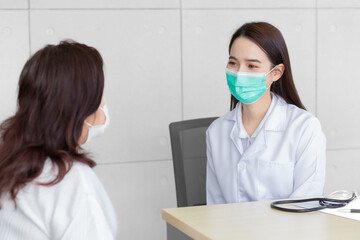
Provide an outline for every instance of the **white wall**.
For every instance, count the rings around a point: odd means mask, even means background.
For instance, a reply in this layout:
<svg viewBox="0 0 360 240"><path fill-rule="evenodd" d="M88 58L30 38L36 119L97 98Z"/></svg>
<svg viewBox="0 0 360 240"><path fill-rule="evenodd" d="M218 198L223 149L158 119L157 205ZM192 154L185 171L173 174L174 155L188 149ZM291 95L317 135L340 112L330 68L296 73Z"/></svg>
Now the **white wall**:
<svg viewBox="0 0 360 240"><path fill-rule="evenodd" d="M9 116L15 111L18 76L24 63L30 54L47 44L70 38L97 47L104 57L106 76L105 94L112 117L111 125L105 135L88 146L98 163L95 170L107 189L117 211L119 224L118 239L149 240L166 239L165 223L161 218L161 208L176 207L176 200L168 128L169 122L201 117L218 116L228 111L230 98L225 79L224 69L226 64L228 43L234 30L247 21L267 21L278 27L282 32L288 45L296 86L307 109L319 117L328 140L328 158L326 192L338 189L360 189L360 141L358 137L360 130L360 77L359 73L360 39L360 1L342 0L305 0L301 1L285 0L121 0L0 0L0 121Z"/></svg>

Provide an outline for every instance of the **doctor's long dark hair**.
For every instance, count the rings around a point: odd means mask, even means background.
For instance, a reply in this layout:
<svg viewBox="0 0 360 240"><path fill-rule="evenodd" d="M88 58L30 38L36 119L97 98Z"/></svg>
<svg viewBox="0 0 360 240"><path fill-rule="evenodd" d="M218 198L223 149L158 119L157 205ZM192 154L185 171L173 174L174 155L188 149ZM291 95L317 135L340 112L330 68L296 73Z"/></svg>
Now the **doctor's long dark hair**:
<svg viewBox="0 0 360 240"><path fill-rule="evenodd" d="M4 121L0 126L0 199L9 193L12 200L16 203L16 196L23 187L40 175L43 169L46 159L49 158L58 170L58 174L49 182L40 184L50 186L56 184L61 181L70 169L74 161L82 162L92 167L96 164L84 153L80 152L79 140L85 119L97 110L100 104L104 87L103 60L98 51L91 47L71 41L65 41L57 45L48 45L34 54L26 63L20 75L18 95L18 106L15 115Z"/></svg>
<svg viewBox="0 0 360 240"><path fill-rule="evenodd" d="M296 105L298 107L306 110L300 99L294 83L291 68L290 60L287 49L285 41L281 33L277 28L270 24L265 22L251 22L243 25L234 33L230 41L229 48L229 53L232 46L235 40L240 37L245 37L249 39L255 43L261 48L262 48L267 55L273 66L283 63L285 67L284 72L282 76L279 80L272 83L271 87L271 91L282 97L287 103ZM231 101L230 110L234 109L238 101L236 98L231 95Z"/></svg>

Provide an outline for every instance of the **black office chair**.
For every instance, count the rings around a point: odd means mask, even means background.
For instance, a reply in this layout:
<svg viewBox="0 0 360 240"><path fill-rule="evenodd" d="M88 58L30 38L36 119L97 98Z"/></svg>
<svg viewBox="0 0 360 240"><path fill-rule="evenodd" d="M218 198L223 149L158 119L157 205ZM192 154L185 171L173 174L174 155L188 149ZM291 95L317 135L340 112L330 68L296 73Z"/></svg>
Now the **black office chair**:
<svg viewBox="0 0 360 240"><path fill-rule="evenodd" d="M169 126L170 132L173 161L177 200L178 207L206 205L206 165L207 161L206 154L206 131L209 126L216 118L204 118L200 119L189 120L171 123Z"/></svg>

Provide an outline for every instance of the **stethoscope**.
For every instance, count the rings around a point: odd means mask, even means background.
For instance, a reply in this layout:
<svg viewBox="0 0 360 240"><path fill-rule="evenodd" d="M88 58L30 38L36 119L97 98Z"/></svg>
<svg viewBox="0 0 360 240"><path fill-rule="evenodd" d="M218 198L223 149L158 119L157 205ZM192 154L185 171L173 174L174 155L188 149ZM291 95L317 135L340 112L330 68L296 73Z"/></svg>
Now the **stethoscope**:
<svg viewBox="0 0 360 240"><path fill-rule="evenodd" d="M333 208L331 209L343 207L345 206L357 197L357 195L354 191L351 196L351 197L345 199L341 199L324 197L307 198L301 199L292 199L273 201L271 204L271 208L287 212L302 213L311 212L321 210L328 208ZM306 208L300 209L283 207L278 205L286 204L299 203L304 203L306 202L318 202L319 206L311 208Z"/></svg>

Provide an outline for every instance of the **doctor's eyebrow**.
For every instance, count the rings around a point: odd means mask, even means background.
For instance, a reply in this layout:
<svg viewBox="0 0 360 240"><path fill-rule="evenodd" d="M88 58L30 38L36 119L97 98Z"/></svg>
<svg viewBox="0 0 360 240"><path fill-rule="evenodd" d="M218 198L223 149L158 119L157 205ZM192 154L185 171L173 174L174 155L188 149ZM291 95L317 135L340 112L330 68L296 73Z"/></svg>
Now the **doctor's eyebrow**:
<svg viewBox="0 0 360 240"><path fill-rule="evenodd" d="M261 63L261 61L257 59L245 59L245 61L250 62L254 62Z"/></svg>
<svg viewBox="0 0 360 240"><path fill-rule="evenodd" d="M257 59L245 59L246 62L254 62L261 63L261 61ZM238 59L232 56L229 56L229 59L234 59L232 60L240 61Z"/></svg>

